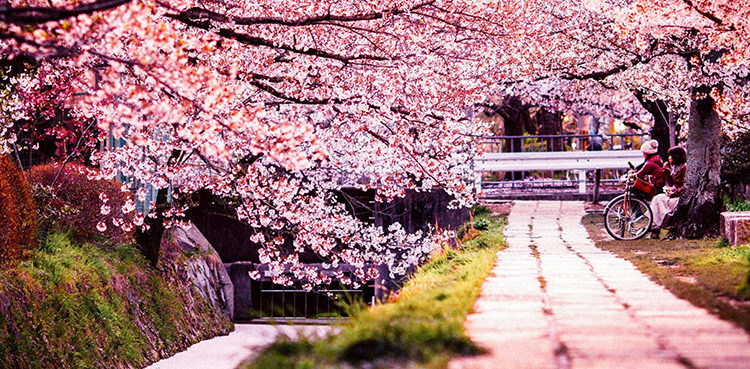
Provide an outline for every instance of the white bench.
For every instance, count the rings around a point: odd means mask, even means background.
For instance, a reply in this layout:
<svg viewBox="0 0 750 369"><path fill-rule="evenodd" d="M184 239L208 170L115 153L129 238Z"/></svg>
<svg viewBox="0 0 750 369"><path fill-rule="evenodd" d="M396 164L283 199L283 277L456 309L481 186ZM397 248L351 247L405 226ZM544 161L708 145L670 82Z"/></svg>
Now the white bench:
<svg viewBox="0 0 750 369"><path fill-rule="evenodd" d="M486 153L474 159L474 170L477 174L477 189L481 191L484 172L511 172L534 171L552 171L579 170L579 192L585 193L585 171L590 170L615 169L629 169L628 161L636 165L644 160L642 152L638 150L606 150L604 151L570 151L497 153ZM594 202L598 200L599 181L597 176L594 191Z"/></svg>

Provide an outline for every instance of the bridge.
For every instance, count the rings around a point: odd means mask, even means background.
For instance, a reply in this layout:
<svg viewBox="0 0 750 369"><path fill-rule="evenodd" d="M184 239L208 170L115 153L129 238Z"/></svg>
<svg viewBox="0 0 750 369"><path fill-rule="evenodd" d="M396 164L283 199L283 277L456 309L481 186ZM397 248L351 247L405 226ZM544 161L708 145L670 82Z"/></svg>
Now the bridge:
<svg viewBox="0 0 750 369"><path fill-rule="evenodd" d="M546 191L546 195L557 198L576 197L589 198L595 202L599 200L601 183L612 184L629 168L629 162L637 164L643 161L642 153L632 147L638 147L646 138L646 134L618 134L604 137L600 135L553 135L531 136L496 136L487 138L484 142L485 153L474 159L474 170L477 174L476 188L483 193L485 198L501 197L516 198L527 196L535 197L540 195L540 191ZM589 195L588 184L593 184ZM596 151L583 151L592 148Z"/></svg>

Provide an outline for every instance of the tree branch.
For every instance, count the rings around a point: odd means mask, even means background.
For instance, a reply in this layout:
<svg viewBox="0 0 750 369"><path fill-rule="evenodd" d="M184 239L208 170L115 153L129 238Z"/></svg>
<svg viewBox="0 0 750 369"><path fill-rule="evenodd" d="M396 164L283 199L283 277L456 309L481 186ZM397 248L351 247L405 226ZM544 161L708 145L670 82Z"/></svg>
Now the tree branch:
<svg viewBox="0 0 750 369"><path fill-rule="evenodd" d="M683 0L683 2L695 11L701 15L719 26L723 26L724 24L723 20L719 18L714 14L700 9L690 0ZM729 28L731 30L735 30L735 27L730 25Z"/></svg>
<svg viewBox="0 0 750 369"><path fill-rule="evenodd" d="M112 9L129 2L133 0L98 0L93 2L70 8L40 7L0 7L0 22L10 23L20 25L31 25L43 23L50 21L58 21L82 14L90 14L94 12Z"/></svg>
<svg viewBox="0 0 750 369"><path fill-rule="evenodd" d="M588 73L579 75L567 72L563 73L560 79L567 80L582 80L589 79L599 81L603 80L611 76L625 71L630 68L640 64L647 64L654 59L661 56L672 55L680 56L686 59L686 60L693 56L698 55L699 51L692 49L691 50L679 51L671 51L657 53L645 58L640 56L634 58L629 61L606 70Z"/></svg>
<svg viewBox="0 0 750 369"><path fill-rule="evenodd" d="M223 37L230 38L247 45L260 46L283 50L300 54L337 60L346 63L358 60L369 60L382 61L391 60L394 58L373 55L361 54L348 56L334 53L315 48L306 48L302 49L283 44L275 43L269 40L228 29L223 27L217 34Z"/></svg>
<svg viewBox="0 0 750 369"><path fill-rule="evenodd" d="M220 36L234 40L247 45L256 46L260 46L292 52L298 54L307 55L336 60L346 63L359 60L370 60L379 61L392 60L393 58L380 56L363 54L347 56L330 52L315 48L298 48L259 37L240 32L227 28L223 28L215 32ZM206 18L194 19L177 14L167 14L166 16L181 22L189 26L206 30L212 31L210 20L214 18Z"/></svg>
<svg viewBox="0 0 750 369"><path fill-rule="evenodd" d="M176 14L168 14L169 17L180 20L186 19L191 21L210 20L225 23L232 23L238 25L281 25L294 27L316 25L320 25L332 22L351 22L368 21L381 19L387 16L399 15L423 8L434 3L436 0L430 0L415 5L406 10L395 7L387 10L360 14L340 15L327 14L293 19L288 19L277 17L241 17L229 16L199 7L194 7Z"/></svg>

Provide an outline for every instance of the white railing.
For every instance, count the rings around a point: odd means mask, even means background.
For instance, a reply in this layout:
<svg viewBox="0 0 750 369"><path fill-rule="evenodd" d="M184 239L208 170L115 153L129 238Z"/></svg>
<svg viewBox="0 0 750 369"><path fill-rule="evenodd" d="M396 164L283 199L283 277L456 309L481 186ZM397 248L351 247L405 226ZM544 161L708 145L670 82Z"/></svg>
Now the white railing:
<svg viewBox="0 0 750 369"><path fill-rule="evenodd" d="M644 160L640 150L613 150L611 151L579 151L557 152L526 152L504 153L487 153L475 159L474 163L476 172L504 172L527 171L551 171L574 170L617 169L627 169L629 161L637 164Z"/></svg>
<svg viewBox="0 0 750 369"><path fill-rule="evenodd" d="M637 165L643 161L643 153L638 150L608 150L606 151L556 151L534 152L512 152L508 153L494 152L486 153L474 159L474 170L477 175L477 181L476 186L478 191L483 191L488 183L495 185L504 181L485 181L485 174L493 173L502 177L507 173L520 174L521 180L510 180L506 182L532 182L536 185L559 181L547 179L529 181L528 173L543 172L566 172L566 176L570 178L570 172L575 173L574 178L565 180L572 185L577 182L578 192L582 194L586 192L587 171L595 171L593 193L593 201L598 202L602 170L614 172L629 168L629 162ZM511 188L515 188L515 183L512 184ZM543 186L533 186L538 188Z"/></svg>

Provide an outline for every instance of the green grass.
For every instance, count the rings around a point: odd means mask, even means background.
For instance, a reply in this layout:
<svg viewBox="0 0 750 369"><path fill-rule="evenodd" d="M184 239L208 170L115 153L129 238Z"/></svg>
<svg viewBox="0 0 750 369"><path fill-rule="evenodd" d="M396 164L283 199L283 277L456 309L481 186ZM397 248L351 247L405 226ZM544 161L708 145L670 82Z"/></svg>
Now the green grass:
<svg viewBox="0 0 750 369"><path fill-rule="evenodd" d="M240 367L245 369L288 368L330 368L347 367L390 368L408 365L412 367L437 368L443 367L452 356L476 354L481 351L465 335L463 326L466 316L471 310L482 283L493 265L497 251L505 246L502 231L504 221L487 214L480 214L474 220L485 220L489 228L473 239L464 242L457 251L448 249L420 268L404 286L395 301L365 309L354 307L349 321L342 326L338 334L315 341L306 338L296 341L280 339L257 357Z"/></svg>
<svg viewBox="0 0 750 369"><path fill-rule="evenodd" d="M611 238L604 232L602 216L591 214L584 217L583 222L598 247L615 253L629 260L653 280L669 289L672 293L712 312L724 319L732 321L750 331L750 288L747 283L750 276L750 245L731 247L719 239L688 240L680 239L671 241L646 239L631 241L618 241Z"/></svg>
<svg viewBox="0 0 750 369"><path fill-rule="evenodd" d="M160 272L151 268L139 252L131 245L94 245L89 243L75 244L67 234L53 233L47 237L45 243L31 259L15 267L0 270L0 362L8 363L9 367L30 368L72 368L141 367L164 354L184 348L191 341L177 330L177 323L187 318L187 303L199 305L191 293L178 294L182 286L166 282Z"/></svg>
<svg viewBox="0 0 750 369"><path fill-rule="evenodd" d="M725 202L727 210L728 211L736 212L741 211L750 211L750 200L743 200L731 201L730 199L726 198L725 197Z"/></svg>

